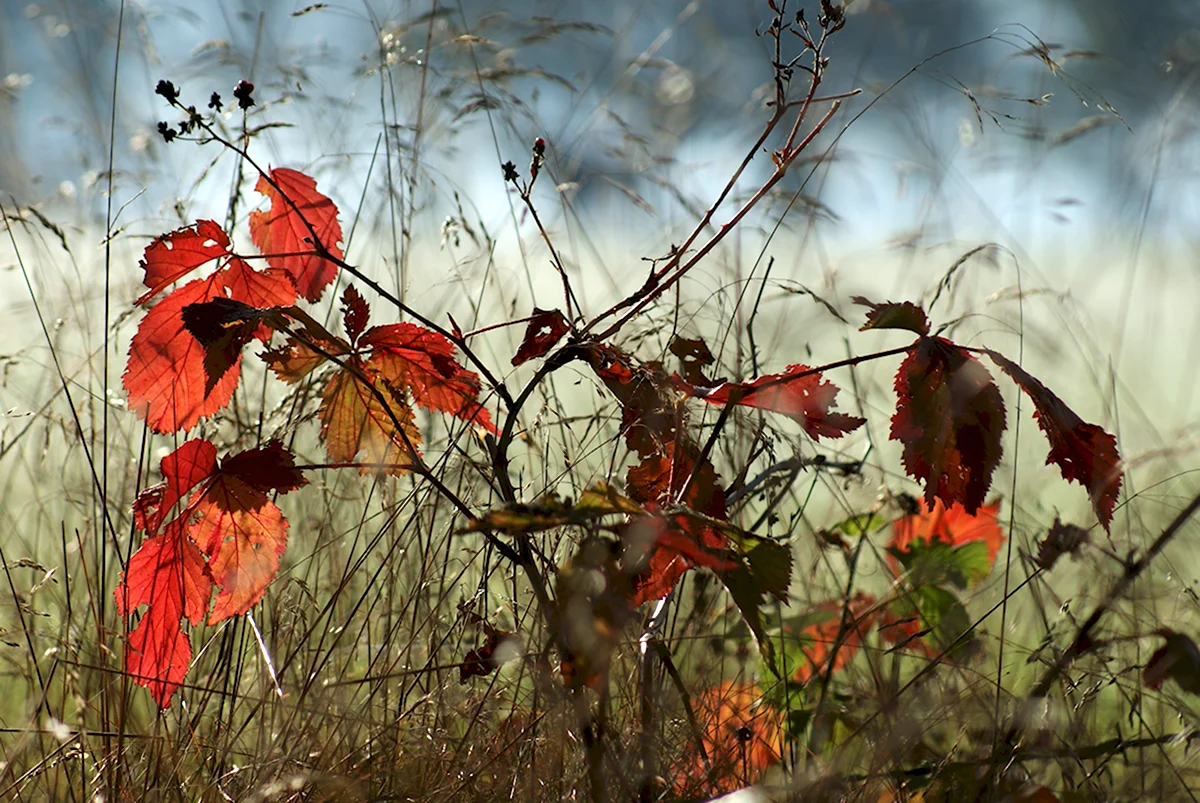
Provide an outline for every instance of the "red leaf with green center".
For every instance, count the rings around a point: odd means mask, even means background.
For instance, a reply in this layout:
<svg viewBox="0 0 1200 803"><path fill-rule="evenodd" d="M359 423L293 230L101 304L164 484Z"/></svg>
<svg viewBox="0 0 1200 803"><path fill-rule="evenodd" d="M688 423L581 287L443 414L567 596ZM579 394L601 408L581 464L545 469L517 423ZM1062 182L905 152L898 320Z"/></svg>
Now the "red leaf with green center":
<svg viewBox="0 0 1200 803"><path fill-rule="evenodd" d="M270 171L270 181L261 175L254 189L270 199L271 205L268 211L257 210L250 213L249 224L252 239L272 267L280 268L290 274L300 295L312 303L319 300L325 288L335 279L338 265L323 255L325 253L339 260L345 257L338 244L343 238L336 205L326 196L317 191L316 181L301 172L285 168L277 168Z"/></svg>
<svg viewBox="0 0 1200 803"><path fill-rule="evenodd" d="M931 507L922 502L923 511L897 520L892 525L893 535L888 547L906 551L913 542L922 541L929 543L939 541L953 547L957 547L967 543L982 542L986 544L989 564L993 564L1005 540L1005 532L1000 528L997 518L1000 501L981 506L974 515L968 513L962 505L956 504L947 507L940 499L936 499Z"/></svg>
<svg viewBox="0 0 1200 803"><path fill-rule="evenodd" d="M685 394L719 405L731 403L758 408L787 415L798 421L809 436L817 440L821 437L839 438L866 422L863 418L830 412L839 390L833 383L823 380L819 372L813 372L806 365L790 365L783 373L763 376L746 383L724 383L714 388L699 388L675 376L676 386Z"/></svg>
<svg viewBox="0 0 1200 803"><path fill-rule="evenodd" d="M1035 404L1035 418L1051 446L1046 462L1057 464L1064 479L1077 482L1086 488L1095 513L1107 532L1110 525L1122 483L1121 461L1115 437L1095 425L1086 423L1037 379L1016 364L994 351L987 351L988 355L1028 394Z"/></svg>
<svg viewBox="0 0 1200 803"><path fill-rule="evenodd" d="M988 371L969 354L950 341L940 338L923 337L910 348L895 377L895 389L898 397L897 410L892 419L891 439L904 443L902 458L908 475L925 482L925 502L931 508L938 497L947 505L961 503L972 516L983 502L1002 453L1001 436L1005 427L1005 412L1002 398Z"/></svg>

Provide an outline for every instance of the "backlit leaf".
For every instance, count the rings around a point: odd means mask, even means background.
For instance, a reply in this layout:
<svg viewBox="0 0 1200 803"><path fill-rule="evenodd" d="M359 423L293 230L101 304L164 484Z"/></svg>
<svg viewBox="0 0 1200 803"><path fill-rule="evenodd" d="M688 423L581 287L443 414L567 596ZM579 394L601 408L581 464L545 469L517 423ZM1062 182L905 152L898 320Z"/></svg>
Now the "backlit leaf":
<svg viewBox="0 0 1200 803"><path fill-rule="evenodd" d="M301 172L286 168L276 168L270 171L270 180L261 175L254 189L270 200L270 209L250 212L249 226L253 242L266 257L271 266L284 270L291 276L300 295L312 303L318 301L324 290L336 277L337 265L322 255L322 250L338 260L345 257L338 243L343 239L337 208L329 198L317 191L315 181Z"/></svg>
<svg viewBox="0 0 1200 803"><path fill-rule="evenodd" d="M367 331L359 341L360 348L370 349L369 366L392 385L410 391L414 403L431 410L446 412L498 434L488 411L477 402L481 386L477 375L461 366L454 357L455 345L439 333L408 322L374 327Z"/></svg>
<svg viewBox="0 0 1200 803"><path fill-rule="evenodd" d="M405 473L414 456L410 448L417 448L421 441L411 408L400 390L372 372L366 374L373 377L373 386L387 403L386 407L369 385L349 370L344 369L337 372L329 381L322 395L322 404L319 412L327 454L332 461L353 462L358 454L365 451L365 462L381 466L379 470L392 474ZM364 467L363 474L371 469Z"/></svg>
<svg viewBox="0 0 1200 803"><path fill-rule="evenodd" d="M924 311L921 307L911 302L894 302L874 303L861 296L855 296L851 300L857 304L867 306L871 308L866 321L859 331L874 329L899 329L911 331L921 336L927 336L930 330L928 320Z"/></svg>
<svg viewBox="0 0 1200 803"><path fill-rule="evenodd" d="M560 310L544 310L535 308L527 327L521 344L511 361L512 365L516 366L547 354L570 329L569 322Z"/></svg>
<svg viewBox="0 0 1200 803"><path fill-rule="evenodd" d="M994 351L987 351L988 355L1028 394L1035 404L1035 418L1050 443L1050 451L1045 462L1057 464L1064 479L1082 484L1087 489L1094 511L1105 529L1109 528L1122 483L1121 461L1115 437L1095 425L1086 423L1038 380L1016 364Z"/></svg>
<svg viewBox="0 0 1200 803"><path fill-rule="evenodd" d="M999 525L997 518L1000 502L983 505L972 516L961 504L947 506L938 498L931 507L922 502L922 511L899 519L892 524L893 536L888 546L901 551L906 550L913 542L922 541L929 543L939 541L953 547L973 542L983 542L987 548L986 554L989 563L993 563L1005 540L1005 534Z"/></svg>
<svg viewBox="0 0 1200 803"><path fill-rule="evenodd" d="M939 498L947 505L962 504L968 514L973 514L983 502L1002 453L1001 436L1006 426L1003 400L988 371L968 353L944 338L923 337L909 350L896 375L897 410L892 419L891 439L904 443L902 457L907 473L925 483L924 499L928 508Z"/></svg>
<svg viewBox="0 0 1200 803"><path fill-rule="evenodd" d="M278 441L228 457L218 466L215 447L205 439L186 442L160 462L165 481L141 493L134 505L135 523L149 535L129 562L115 595L119 613L126 616L141 606L148 606L140 622L127 637L126 667L138 683L149 688L160 707L166 707L184 677L192 650L181 627L183 618L196 625L208 614L209 623L246 611L258 601L275 575L286 540L287 522L267 494L274 492L286 493L306 483L291 455ZM214 585L219 590L210 613L210 598ZM178 514L164 525L163 521L178 508Z"/></svg>
<svg viewBox="0 0 1200 803"><path fill-rule="evenodd" d="M251 307L271 307L291 304L295 298L295 290L288 276L255 271L243 260L234 258L224 267L207 278L194 280L168 294L147 312L132 340L122 382L129 395L129 406L143 415L152 430L163 433L189 429L205 416L211 415L229 402L240 378L240 348L220 350L216 358L184 327L183 308L219 299L225 302L240 302ZM269 337L270 329L256 324L250 334L263 340ZM243 339L248 330L234 332L234 339Z"/></svg>
<svg viewBox="0 0 1200 803"><path fill-rule="evenodd" d="M724 383L714 388L696 387L677 377L676 386L686 394L719 405L730 403L759 408L787 415L800 422L807 434L818 441L821 437L839 438L865 423L865 419L829 411L834 407L838 389L833 383L823 380L819 372L812 372L806 365L790 365L783 373L762 376L748 383Z"/></svg>
<svg viewBox="0 0 1200 803"><path fill-rule="evenodd" d="M146 248L140 264L144 271L143 283L150 289L136 300L137 305L143 305L168 285L208 262L230 254L230 241L228 236L218 224L211 220L200 220L191 226L183 228L157 238Z"/></svg>

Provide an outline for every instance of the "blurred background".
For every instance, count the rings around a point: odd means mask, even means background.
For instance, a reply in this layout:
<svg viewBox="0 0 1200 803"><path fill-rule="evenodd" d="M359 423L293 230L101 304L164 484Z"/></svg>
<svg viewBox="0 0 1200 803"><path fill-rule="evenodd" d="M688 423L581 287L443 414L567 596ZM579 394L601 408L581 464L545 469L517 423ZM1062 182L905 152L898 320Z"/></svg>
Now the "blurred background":
<svg viewBox="0 0 1200 803"><path fill-rule="evenodd" d="M206 216L236 225L255 201L245 165L215 144L165 143L155 127L180 120L153 90L165 78L201 110L219 92L227 131L255 130L251 151L260 163L305 169L339 205L351 242L348 255L424 309L452 311L466 328L562 304L543 246L501 177L500 163L511 160L524 170L533 138L547 138L549 176L534 195L589 311L599 311L640 284L649 263L689 233L761 130L773 90L768 2L553 2L151 2L73 1L0 3L0 184L7 209L25 221L0 248L3 314L23 324L0 331L0 350L48 366L47 336L36 326L30 286L49 324L94 334L75 351L81 362L98 356L97 320L109 321L112 370L122 364L139 277L136 261L149 238ZM859 0L848 5L845 29L831 39L825 93L856 91L777 195L681 287L679 302L695 327L733 326L745 295L763 292L758 345L779 355L763 367L843 357L846 337L862 352L884 344L848 330L806 292L819 296L849 320L859 320L849 297L929 299L950 272L934 316L966 341L982 333L991 345L1028 355L1030 369L1062 389L1087 419L1120 426L1127 456L1191 450L1200 416L1196 184L1200 9L1194 2ZM728 216L773 169L765 152L754 160L717 219ZM5 409L36 410L45 398L11 383L1 391ZM243 120L231 90L242 78L254 82L256 105ZM817 18L818 3L790 3L789 9ZM653 331L668 310L639 323Z"/></svg>

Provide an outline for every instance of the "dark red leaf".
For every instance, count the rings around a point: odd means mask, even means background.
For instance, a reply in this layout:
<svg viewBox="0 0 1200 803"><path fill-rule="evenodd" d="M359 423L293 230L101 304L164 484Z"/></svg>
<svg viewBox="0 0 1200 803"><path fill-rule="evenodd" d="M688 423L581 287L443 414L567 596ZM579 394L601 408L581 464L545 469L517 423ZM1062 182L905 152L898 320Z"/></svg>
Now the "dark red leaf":
<svg viewBox="0 0 1200 803"><path fill-rule="evenodd" d="M280 268L291 276L299 293L310 302L318 302L324 290L336 277L337 264L325 257L324 253L339 260L345 257L338 244L343 238L337 208L329 198L317 191L315 181L301 172L285 168L276 168L270 171L270 180L261 175L254 189L271 200L269 211L250 212L249 225L252 239L272 267ZM321 248L313 239L314 231Z"/></svg>
<svg viewBox="0 0 1200 803"><path fill-rule="evenodd" d="M691 339L674 336L668 347L669 351L679 359L683 378L692 385L704 387L712 387L715 383L710 380L705 372L706 368L714 363L715 359L704 340L700 338Z"/></svg>
<svg viewBox="0 0 1200 803"><path fill-rule="evenodd" d="M872 308L860 331L872 329L899 329L911 331L921 336L927 336L930 330L928 320L924 311L921 307L911 302L887 302L876 304L861 296L854 296L852 302Z"/></svg>
<svg viewBox="0 0 1200 803"><path fill-rule="evenodd" d="M808 435L818 441L820 437L839 438L865 423L864 418L831 412L839 389L806 366L797 364L789 366L783 373L762 376L748 383L724 383L714 388L695 387L680 378L676 377L676 386L686 394L718 405L732 403L754 407L784 414L800 422Z"/></svg>
<svg viewBox="0 0 1200 803"><path fill-rule="evenodd" d="M1066 554L1077 554L1091 540L1089 531L1076 525L1061 522L1057 515L1045 538L1040 542L1035 563L1038 567L1046 571L1051 570L1060 557Z"/></svg>
<svg viewBox="0 0 1200 803"><path fill-rule="evenodd" d="M569 323L560 310L543 310L535 307L533 315L528 325L522 342L517 352L510 362L515 366L548 353L570 328Z"/></svg>
<svg viewBox="0 0 1200 803"><path fill-rule="evenodd" d="M1167 628L1161 628L1154 633L1166 639L1166 643L1155 652L1146 663L1143 672L1143 681L1150 689L1159 689L1167 678L1174 679L1181 688L1194 694L1200 694L1200 649L1190 637Z"/></svg>
<svg viewBox="0 0 1200 803"><path fill-rule="evenodd" d="M895 388L898 398L897 411L892 420L891 438L904 444L902 456L907 474L926 483L924 497L927 507L933 508L935 499L940 499L949 507L959 502L971 516L982 505L1002 453L1001 436L1006 426L1003 399L987 370L969 354L951 342L942 338L922 337L909 351L895 376Z"/></svg>
<svg viewBox="0 0 1200 803"><path fill-rule="evenodd" d="M1100 522L1108 531L1122 484L1121 461L1115 437L1095 425L1086 423L1038 380L1019 366L998 353L988 350L988 355L1028 394L1035 404L1035 418L1050 443L1050 449L1046 462L1057 464L1065 480L1078 482L1087 489L1093 508Z"/></svg>
<svg viewBox="0 0 1200 803"><path fill-rule="evenodd" d="M343 317L343 323L347 336L351 343L355 343L365 329L369 319L369 305L359 292L351 285L347 285L342 295Z"/></svg>

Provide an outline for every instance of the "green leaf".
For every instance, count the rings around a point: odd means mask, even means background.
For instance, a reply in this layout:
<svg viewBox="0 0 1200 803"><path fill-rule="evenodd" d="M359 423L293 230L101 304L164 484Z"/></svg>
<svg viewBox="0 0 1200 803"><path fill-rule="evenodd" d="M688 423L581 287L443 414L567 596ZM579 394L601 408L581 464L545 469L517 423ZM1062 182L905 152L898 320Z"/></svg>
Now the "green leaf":
<svg viewBox="0 0 1200 803"><path fill-rule="evenodd" d="M955 547L937 539L931 543L922 539L911 543L904 549L888 548L888 553L898 561L906 572L908 581L915 586L941 586L949 584L961 589L965 589L978 583L989 575L992 567L986 542L971 542Z"/></svg>
<svg viewBox="0 0 1200 803"><path fill-rule="evenodd" d="M866 536L883 528L889 522L877 513L865 513L853 516L835 525L832 529L840 531L847 536L856 537Z"/></svg>

